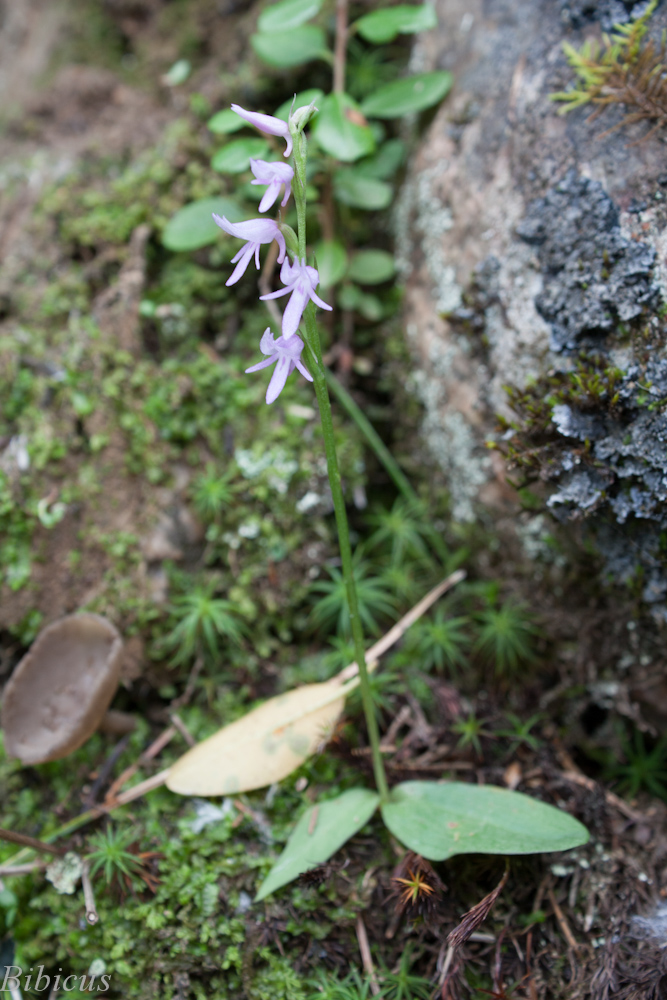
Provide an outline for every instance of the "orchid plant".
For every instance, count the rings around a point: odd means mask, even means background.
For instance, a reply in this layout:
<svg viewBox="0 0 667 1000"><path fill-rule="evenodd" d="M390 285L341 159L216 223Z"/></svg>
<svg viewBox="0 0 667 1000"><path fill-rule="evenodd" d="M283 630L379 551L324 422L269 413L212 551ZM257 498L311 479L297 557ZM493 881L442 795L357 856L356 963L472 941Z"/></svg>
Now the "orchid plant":
<svg viewBox="0 0 667 1000"><path fill-rule="evenodd" d="M171 770L166 784L174 791L186 794L226 794L260 787L285 776L326 740L327 730L339 715L347 692L359 684L372 758L376 789L353 788L334 799L311 806L300 818L284 850L258 892L260 900L316 864L323 863L366 823L378 808L389 831L410 850L433 861L464 853L519 854L567 849L587 842L587 830L567 813L522 794L495 787L420 781L404 782L391 789L385 772L354 577L349 529L334 436L333 421L316 311L333 309L316 291L321 282L318 269L309 263L306 226L308 142L305 129L318 110L313 102L292 110L287 121L232 105L233 111L264 134L285 138L284 158L291 158L291 165L252 160L254 183L267 188L260 202L260 212L269 211L284 190L281 208L293 197L296 210L297 231L279 219L260 218L234 223L214 213L213 222L228 234L246 242L231 259L235 267L226 285L240 281L253 258L259 269L261 247L276 242L282 287L261 296L262 301L291 296L281 317L281 333L277 338L269 325L258 346L265 359L245 370L251 375L275 364L265 397L268 404L274 403L294 370L312 384L319 408L356 664L331 681L298 689L268 702L189 751ZM258 758L248 763L250 745L262 744ZM368 655L369 662L378 651L374 648Z"/></svg>

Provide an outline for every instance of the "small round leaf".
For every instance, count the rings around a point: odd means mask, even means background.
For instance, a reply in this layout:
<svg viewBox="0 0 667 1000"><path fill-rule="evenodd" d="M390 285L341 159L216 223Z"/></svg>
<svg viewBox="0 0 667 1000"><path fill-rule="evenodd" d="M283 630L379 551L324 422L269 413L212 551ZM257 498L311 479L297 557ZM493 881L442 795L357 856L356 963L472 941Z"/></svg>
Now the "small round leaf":
<svg viewBox="0 0 667 1000"><path fill-rule="evenodd" d="M434 9L428 3L420 6L402 5L382 10L374 11L360 18L355 24L357 31L365 40L375 44L383 44L391 41L400 34L410 34L432 29L437 26L437 18Z"/></svg>
<svg viewBox="0 0 667 1000"><path fill-rule="evenodd" d="M334 197L343 204L362 209L371 210L380 210L386 208L392 201L393 191L390 185L382 181L369 177L354 169L339 170L334 179Z"/></svg>
<svg viewBox="0 0 667 1000"><path fill-rule="evenodd" d="M235 112L230 109L223 109L211 117L207 123L208 128L216 134L228 134L236 132L245 127L248 127L249 123L242 118Z"/></svg>
<svg viewBox="0 0 667 1000"><path fill-rule="evenodd" d="M395 264L393 255L386 251L375 249L358 251L352 258L348 270L348 277L357 283L370 285L379 284L392 278L395 272Z"/></svg>
<svg viewBox="0 0 667 1000"><path fill-rule="evenodd" d="M268 33L257 33L251 36L250 40L255 53L265 62L269 65L279 69L290 68L319 58L327 51L325 36L322 30L318 27L310 25L304 25L291 30Z"/></svg>
<svg viewBox="0 0 667 1000"><path fill-rule="evenodd" d="M319 11L322 5L322 0L282 0L280 2L273 4L261 13L258 20L258 30L263 33L270 33L288 31L301 25L315 16Z"/></svg>
<svg viewBox="0 0 667 1000"><path fill-rule="evenodd" d="M379 88L362 102L361 109L366 116L387 119L398 118L412 112L419 112L436 104L444 98L451 88L453 80L452 74L446 71L438 71L430 73L421 74L389 83Z"/></svg>
<svg viewBox="0 0 667 1000"><path fill-rule="evenodd" d="M269 147L265 140L260 138L249 137L232 141L216 152L211 161L211 167L221 173L237 174L249 169L249 158L262 158L268 154Z"/></svg>
<svg viewBox="0 0 667 1000"><path fill-rule="evenodd" d="M314 248L315 256L320 279L321 288L328 288L340 281L344 274L347 266L347 254L342 244L334 240L325 240L319 242Z"/></svg>
<svg viewBox="0 0 667 1000"><path fill-rule="evenodd" d="M243 221L244 213L233 199L222 197L200 199L185 206L176 213L167 224L162 236L162 243L168 249L174 251L191 251L214 243L222 232L212 219L212 213L223 215L232 222Z"/></svg>
<svg viewBox="0 0 667 1000"><path fill-rule="evenodd" d="M375 151L375 139L356 102L346 94L334 93L324 98L319 107L319 113L314 122L312 132L313 137L322 150L339 160L346 162L352 162Z"/></svg>

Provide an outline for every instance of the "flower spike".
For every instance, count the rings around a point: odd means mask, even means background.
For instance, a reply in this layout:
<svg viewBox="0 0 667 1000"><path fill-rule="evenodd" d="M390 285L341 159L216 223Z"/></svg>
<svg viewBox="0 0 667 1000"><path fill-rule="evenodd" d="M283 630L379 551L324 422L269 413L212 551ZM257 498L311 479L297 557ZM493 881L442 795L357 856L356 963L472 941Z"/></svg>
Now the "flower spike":
<svg viewBox="0 0 667 1000"><path fill-rule="evenodd" d="M223 216L221 217L213 213L214 222L227 233L233 236L247 241L245 246L241 248L233 258L231 262L237 264L231 276L226 282L227 287L236 283L245 272L254 253L257 270L260 268L259 253L260 245L270 243L275 239L279 246L278 262L284 262L286 250L285 239L278 225L275 221L267 219L255 219L235 224L231 223Z"/></svg>
<svg viewBox="0 0 667 1000"><path fill-rule="evenodd" d="M322 308L331 311L333 307L326 303L315 293L315 289L319 283L319 274L316 268L306 265L305 260L295 260L293 264L285 257L280 274L281 281L285 284L284 288L259 297L263 300L274 299L291 293L291 297L283 315L282 336L286 341L295 335L308 301L311 300Z"/></svg>
<svg viewBox="0 0 667 1000"><path fill-rule="evenodd" d="M259 212L265 212L274 204L280 193L280 187L284 184L285 191L281 207L286 205L291 193L291 183L295 174L291 166L278 162L270 162L251 158L250 165L255 178L250 184L255 185L269 185L260 202L259 207Z"/></svg>
<svg viewBox="0 0 667 1000"><path fill-rule="evenodd" d="M283 155L287 157L292 153L293 141L286 122L278 118L260 113L247 111L236 104L232 104L231 109L237 114L262 132L273 135L282 136L286 141L287 146Z"/></svg>
<svg viewBox="0 0 667 1000"><path fill-rule="evenodd" d="M288 343L282 335L274 340L271 330L267 327L260 341L260 349L263 354L268 355L266 359L246 369L246 373L251 373L265 368L277 363L268 386L266 396L267 405L273 403L284 387L288 377L296 367L308 381L313 382L312 377L301 361L301 355L304 345L300 337L294 335Z"/></svg>

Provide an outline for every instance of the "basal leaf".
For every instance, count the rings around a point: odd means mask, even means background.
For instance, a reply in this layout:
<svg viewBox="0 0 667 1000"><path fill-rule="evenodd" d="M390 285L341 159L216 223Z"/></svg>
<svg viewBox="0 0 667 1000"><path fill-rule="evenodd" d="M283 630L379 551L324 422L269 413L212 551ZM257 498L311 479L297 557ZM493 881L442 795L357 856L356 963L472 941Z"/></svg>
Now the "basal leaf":
<svg viewBox="0 0 667 1000"><path fill-rule="evenodd" d="M369 285L379 284L390 279L395 274L395 264L393 255L386 251L375 249L357 251L353 256L349 265L347 275L351 280L363 285Z"/></svg>
<svg viewBox="0 0 667 1000"><path fill-rule="evenodd" d="M221 173L237 174L249 169L249 158L263 158L269 153L269 146L263 138L248 137L235 140L229 143L215 153L211 161L211 167Z"/></svg>
<svg viewBox="0 0 667 1000"><path fill-rule="evenodd" d="M428 3L420 6L402 5L372 12L360 18L354 25L359 33L365 40L375 44L381 44L391 41L399 34L414 33L434 28L437 24L437 18L434 9Z"/></svg>
<svg viewBox="0 0 667 1000"><path fill-rule="evenodd" d="M293 29L266 33L261 32L250 36L251 45L258 56L269 65L280 69L293 67L320 58L327 51L324 32L318 27L310 25L303 25Z"/></svg>
<svg viewBox="0 0 667 1000"><path fill-rule="evenodd" d="M325 97L319 106L319 113L313 124L312 135L320 148L333 157L344 162L352 162L375 151L375 140L371 130L360 111L358 104L347 94L334 93Z"/></svg>
<svg viewBox="0 0 667 1000"><path fill-rule="evenodd" d="M378 794L366 789L356 788L347 791L335 799L314 805L302 814L283 851L260 888L256 897L259 901L296 878L303 872L326 861L368 822L377 807L379 800Z"/></svg>
<svg viewBox="0 0 667 1000"><path fill-rule="evenodd" d="M356 208L371 210L380 210L385 208L392 202L393 190L391 186L383 181L369 177L353 168L339 170L334 177L334 196L338 201Z"/></svg>
<svg viewBox="0 0 667 1000"><path fill-rule="evenodd" d="M322 0L281 0L281 2L275 3L263 10L258 19L258 28L261 33L269 33L287 31L303 24L315 16L319 11L322 5Z"/></svg>
<svg viewBox="0 0 667 1000"><path fill-rule="evenodd" d="M586 828L566 812L543 803L526 795L489 785L481 786L454 782L441 784L415 781L401 784L392 789L389 803L383 807L382 813L386 826L405 846L431 860L439 861L458 854L473 853L510 855L561 851L587 843L589 836Z"/></svg>
<svg viewBox="0 0 667 1000"><path fill-rule="evenodd" d="M169 221L162 235L162 243L168 249L174 251L192 251L216 242L222 232L212 219L212 213L223 215L232 222L241 222L245 214L234 200L223 197L212 197L198 200L183 207Z"/></svg>
<svg viewBox="0 0 667 1000"><path fill-rule="evenodd" d="M336 678L326 683L306 685L279 696L272 698L195 746L176 762L170 770L166 783L169 790L186 795L218 795L233 794L265 786L281 780L302 764L326 738L343 708L345 695L358 681L352 681L343 687Z"/></svg>
<svg viewBox="0 0 667 1000"><path fill-rule="evenodd" d="M439 71L430 73L421 74L389 83L379 88L363 101L361 110L365 116L387 119L397 118L412 112L418 112L434 105L444 98L451 88L453 80L452 74L446 71Z"/></svg>
<svg viewBox="0 0 667 1000"><path fill-rule="evenodd" d="M347 255L345 249L341 243L335 240L324 240L316 244L314 251L322 288L328 288L337 283L344 276L347 265Z"/></svg>

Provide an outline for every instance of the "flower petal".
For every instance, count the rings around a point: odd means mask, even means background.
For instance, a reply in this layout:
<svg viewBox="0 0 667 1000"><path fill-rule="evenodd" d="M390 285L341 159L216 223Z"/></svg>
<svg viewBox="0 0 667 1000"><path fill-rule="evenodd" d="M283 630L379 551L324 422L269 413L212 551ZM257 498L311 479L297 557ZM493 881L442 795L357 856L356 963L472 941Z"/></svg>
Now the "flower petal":
<svg viewBox="0 0 667 1000"><path fill-rule="evenodd" d="M245 369L245 373L250 373L258 371L270 366L278 360L279 360L279 354L275 354L270 357L265 359L257 364Z"/></svg>
<svg viewBox="0 0 667 1000"><path fill-rule="evenodd" d="M255 250L256 245L252 243L247 243L243 250L242 256L240 256L236 267L229 278L226 282L226 286L230 286L238 281L244 274ZM234 259L235 261L239 255L237 254Z"/></svg>
<svg viewBox="0 0 667 1000"><path fill-rule="evenodd" d="M241 117L260 130L268 134L283 136L286 140L290 138L289 129L286 122L275 117L260 113L248 111L233 103L230 108Z"/></svg>
<svg viewBox="0 0 667 1000"><path fill-rule="evenodd" d="M260 351L266 355L270 355L278 353L278 349L281 338L275 341L270 327L267 327L264 332L260 341Z"/></svg>
<svg viewBox="0 0 667 1000"><path fill-rule="evenodd" d="M305 367L301 360L296 360L295 363L296 367L299 371L308 381L313 382L313 378L309 371Z"/></svg>
<svg viewBox="0 0 667 1000"><path fill-rule="evenodd" d="M288 376L290 372L290 360L285 357L281 357L278 361L267 389L266 398L267 405L273 403L284 387Z"/></svg>
<svg viewBox="0 0 667 1000"><path fill-rule="evenodd" d="M309 297L307 291L298 285L294 289L283 315L282 330L282 334L285 339L289 339L296 333Z"/></svg>
<svg viewBox="0 0 667 1000"><path fill-rule="evenodd" d="M284 240L277 223L273 220L264 218L247 220L243 222L234 224L229 222L225 217L221 217L213 213L214 222L226 232L235 237L248 241L263 243L269 243L280 236Z"/></svg>
<svg viewBox="0 0 667 1000"><path fill-rule="evenodd" d="M322 300L313 290L310 295L310 299L315 303L325 310L332 311L333 307Z"/></svg>
<svg viewBox="0 0 667 1000"><path fill-rule="evenodd" d="M271 208L278 197L280 192L280 182L276 180L273 180L264 194L259 205L259 211L264 212Z"/></svg>
<svg viewBox="0 0 667 1000"><path fill-rule="evenodd" d="M268 300L277 298L289 293L293 290L291 287L285 287L285 288L277 290L271 293L260 296L261 301Z"/></svg>

